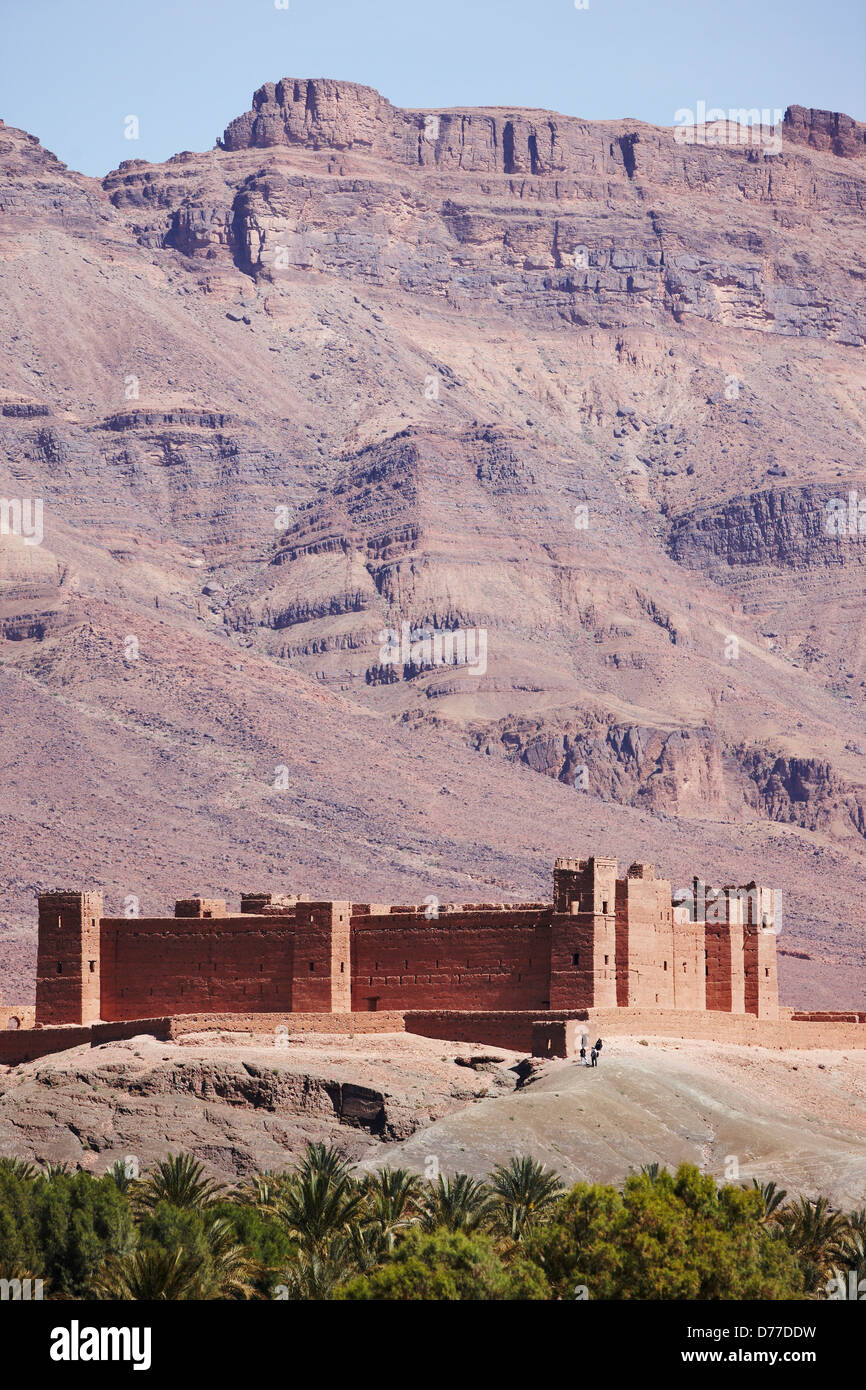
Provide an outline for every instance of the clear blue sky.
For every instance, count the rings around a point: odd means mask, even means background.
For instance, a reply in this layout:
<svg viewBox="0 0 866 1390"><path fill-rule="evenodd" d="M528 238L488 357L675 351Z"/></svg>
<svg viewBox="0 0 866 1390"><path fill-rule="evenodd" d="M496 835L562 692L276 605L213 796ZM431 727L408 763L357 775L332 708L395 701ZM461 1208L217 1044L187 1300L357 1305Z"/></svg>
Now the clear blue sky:
<svg viewBox="0 0 866 1390"><path fill-rule="evenodd" d="M791 103L839 110L866 120L866 6L862 0L589 0L588 10L576 10L573 0L288 0L288 9L276 9L275 0L0 0L0 118L30 131L72 167L99 176L129 157L160 161L183 149L208 149L230 119L248 109L254 88L281 77L331 76L375 86L397 105L416 107L489 104L543 107L591 119L632 117L670 126L679 107L782 108ZM124 139L125 116L139 116L140 140Z"/></svg>

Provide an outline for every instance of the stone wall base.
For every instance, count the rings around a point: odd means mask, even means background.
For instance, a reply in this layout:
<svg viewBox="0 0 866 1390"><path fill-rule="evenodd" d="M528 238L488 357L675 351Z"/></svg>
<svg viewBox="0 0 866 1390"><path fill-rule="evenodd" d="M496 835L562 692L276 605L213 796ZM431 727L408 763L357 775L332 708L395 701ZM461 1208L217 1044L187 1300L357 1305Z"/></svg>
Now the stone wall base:
<svg viewBox="0 0 866 1390"><path fill-rule="evenodd" d="M782 1050L815 1049L866 1049L866 1016L855 1014L761 1020L753 1016L643 1008L610 1008L566 1011L460 1011L456 1010L319 1013L192 1014L89 1024L0 1031L0 1064L15 1065L83 1045L93 1046L146 1033L165 1041L196 1033L245 1033L273 1037L276 1047L282 1038L308 1034L348 1036L405 1032L445 1041L470 1043L545 1056L574 1056L585 1033L590 1047L597 1038L626 1035L709 1041Z"/></svg>

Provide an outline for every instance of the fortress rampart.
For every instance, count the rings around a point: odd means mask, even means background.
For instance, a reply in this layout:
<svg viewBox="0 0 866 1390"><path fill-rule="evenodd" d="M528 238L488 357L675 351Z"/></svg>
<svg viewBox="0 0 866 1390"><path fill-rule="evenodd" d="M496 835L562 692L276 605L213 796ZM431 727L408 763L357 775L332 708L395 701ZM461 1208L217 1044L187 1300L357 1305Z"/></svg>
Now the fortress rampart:
<svg viewBox="0 0 866 1390"><path fill-rule="evenodd" d="M223 900L193 897L177 902L174 917L106 917L97 892L46 892L39 895L36 1027L109 1022L179 1015L286 1014L340 1014L388 1011L556 1012L650 1008L694 1013L717 1012L768 1020L778 1018L774 894L754 884L691 896L704 913L672 900L670 882L656 877L653 865L636 863L620 878L615 858L558 859L554 869L552 902L425 907L309 900L294 894L244 893L240 913L229 913Z"/></svg>
<svg viewBox="0 0 866 1390"><path fill-rule="evenodd" d="M244 892L240 912L230 912L224 900L194 896L179 901L171 917L107 917L98 891L55 891L40 893L36 1007L0 1007L0 1064L13 1065L59 1051L147 1033L166 1040L198 1032L273 1036L274 1043L303 1033L356 1034L401 1031L555 1057L572 1055L584 1035L636 1034L791 1049L866 1047L866 1012L805 1014L779 1008L775 944L781 910L780 895L755 883L713 890L697 879L672 899L670 881L656 877L654 865L634 862L621 877L615 858L557 859L550 902L420 906L311 900L296 893Z"/></svg>

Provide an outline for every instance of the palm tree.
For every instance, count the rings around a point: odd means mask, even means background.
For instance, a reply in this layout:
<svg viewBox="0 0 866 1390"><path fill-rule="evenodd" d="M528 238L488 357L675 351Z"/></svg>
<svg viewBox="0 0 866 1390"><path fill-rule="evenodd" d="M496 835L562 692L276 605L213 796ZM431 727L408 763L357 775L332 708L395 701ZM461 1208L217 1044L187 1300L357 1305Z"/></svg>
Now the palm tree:
<svg viewBox="0 0 866 1390"><path fill-rule="evenodd" d="M206 1251L192 1252L181 1245L169 1250L144 1248L106 1260L92 1286L95 1297L104 1300L138 1300L181 1301L249 1298L254 1295L253 1279L260 1272L257 1264L249 1258L246 1248L237 1242L231 1225L226 1219L216 1219L204 1231Z"/></svg>
<svg viewBox="0 0 866 1390"><path fill-rule="evenodd" d="M493 1208L495 1225L500 1232L516 1243L521 1241L555 1204L564 1189L557 1175L532 1158L514 1156L507 1166L497 1165L491 1175L490 1184L493 1194Z"/></svg>
<svg viewBox="0 0 866 1390"><path fill-rule="evenodd" d="M126 1160L118 1159L108 1171L107 1176L111 1177L120 1192L127 1195L131 1194L135 1189L137 1180L130 1175Z"/></svg>
<svg viewBox="0 0 866 1390"><path fill-rule="evenodd" d="M157 1163L137 1190L138 1203L145 1209L153 1209L161 1200L179 1208L204 1210L213 1204L224 1190L224 1186L207 1177L203 1165L194 1159L193 1155L184 1153L176 1155L169 1154L168 1158Z"/></svg>
<svg viewBox="0 0 866 1390"><path fill-rule="evenodd" d="M764 1184L759 1183L757 1179L752 1178L752 1187L760 1193L764 1207L764 1221L768 1222L777 1214L787 1195L787 1190L779 1189L774 1181L770 1181Z"/></svg>
<svg viewBox="0 0 866 1390"><path fill-rule="evenodd" d="M241 1205L252 1205L260 1209L267 1209L274 1205L280 1191L289 1179L287 1174L279 1174L272 1170L262 1170L251 1179L233 1190L229 1199Z"/></svg>
<svg viewBox="0 0 866 1390"><path fill-rule="evenodd" d="M332 1145L309 1143L303 1156L295 1171L295 1175L306 1176L316 1173L329 1178L339 1179L349 1174L352 1166L344 1153Z"/></svg>
<svg viewBox="0 0 866 1390"><path fill-rule="evenodd" d="M402 1168L392 1169L386 1168L369 1175L361 1184L364 1197L363 1214L370 1227L365 1244L373 1245L377 1239L381 1253L390 1253L393 1249L396 1235L419 1221L424 1191L423 1183L419 1177Z"/></svg>
<svg viewBox="0 0 866 1390"><path fill-rule="evenodd" d="M663 1170L658 1162L655 1161L647 1165L642 1165L640 1171L641 1175L647 1178L652 1185L655 1185Z"/></svg>
<svg viewBox="0 0 866 1390"><path fill-rule="evenodd" d="M834 1264L824 1288L824 1292L828 1298L852 1298L860 1302L866 1295L866 1208L848 1213L838 1251L839 1261Z"/></svg>
<svg viewBox="0 0 866 1390"><path fill-rule="evenodd" d="M460 1231L469 1232L477 1229L489 1215L493 1198L490 1190L485 1183L477 1181L464 1173L458 1173L451 1179L440 1175L436 1183L429 1185L422 1212L422 1224L424 1229L430 1231L440 1227L453 1232Z"/></svg>
<svg viewBox="0 0 866 1390"><path fill-rule="evenodd" d="M851 1232L854 1236L858 1235L866 1238L866 1208L862 1208L848 1214L848 1225Z"/></svg>
<svg viewBox="0 0 866 1390"><path fill-rule="evenodd" d="M49 1161L44 1166L42 1170L41 1175L47 1182L57 1177L70 1175L70 1165L66 1162L58 1162L54 1163Z"/></svg>
<svg viewBox="0 0 866 1390"><path fill-rule="evenodd" d="M805 1272L807 1292L817 1293L830 1276L833 1268L845 1258L845 1241L849 1229L847 1216L831 1207L826 1197L821 1196L815 1202L803 1197L778 1210L775 1220L781 1234L794 1252Z"/></svg>
<svg viewBox="0 0 866 1390"><path fill-rule="evenodd" d="M276 1203L277 1214L289 1233L295 1237L307 1253L322 1253L332 1238L341 1234L349 1224L357 1218L363 1199L363 1192L351 1175L350 1164L337 1150L321 1145L311 1145L300 1165L286 1184Z"/></svg>
<svg viewBox="0 0 866 1390"><path fill-rule="evenodd" d="M11 1283L15 1281L30 1281L32 1286L35 1281L41 1281L43 1288L43 1295L48 1282L39 1275L35 1274L33 1270L17 1261L0 1256L0 1280L7 1281Z"/></svg>
<svg viewBox="0 0 866 1390"><path fill-rule="evenodd" d="M320 1249L301 1249L290 1267L283 1273L281 1284L277 1286L276 1296L292 1300L317 1301L329 1299L335 1287L361 1268L370 1268L372 1264L366 1263L362 1266L357 1263L349 1239L344 1233L333 1237Z"/></svg>
<svg viewBox="0 0 866 1390"><path fill-rule="evenodd" d="M123 1258L113 1257L106 1261L91 1287L95 1297L100 1300L169 1301L184 1301L200 1298L203 1258L187 1251L180 1246L172 1250L140 1249Z"/></svg>
<svg viewBox="0 0 866 1390"><path fill-rule="evenodd" d="M393 1240L389 1246L388 1235L378 1223L374 1221L365 1223L357 1222L351 1224L339 1239L342 1243L338 1248L335 1244L335 1252L345 1265L344 1278L348 1278L351 1274L367 1272L379 1265L393 1248Z"/></svg>
<svg viewBox="0 0 866 1390"><path fill-rule="evenodd" d="M247 1299L255 1295L254 1279L261 1272L257 1263L249 1257L246 1247L238 1242L230 1221L218 1218L208 1226L206 1233L209 1261L201 1276L199 1297L203 1299Z"/></svg>
<svg viewBox="0 0 866 1390"><path fill-rule="evenodd" d="M33 1162L13 1157L0 1157L0 1176L5 1174L23 1181L32 1181L43 1175Z"/></svg>
<svg viewBox="0 0 866 1390"><path fill-rule="evenodd" d="M840 1245L840 1253L846 1264L858 1271L858 1278L866 1276L866 1224L861 1220L866 1214L862 1211L849 1213L845 1220L845 1226Z"/></svg>

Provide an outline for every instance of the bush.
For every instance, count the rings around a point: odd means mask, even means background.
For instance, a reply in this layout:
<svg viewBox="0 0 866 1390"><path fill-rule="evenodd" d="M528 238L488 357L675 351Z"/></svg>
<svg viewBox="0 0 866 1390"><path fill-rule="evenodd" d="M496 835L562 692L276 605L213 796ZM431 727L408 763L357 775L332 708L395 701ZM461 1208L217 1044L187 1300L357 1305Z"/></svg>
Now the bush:
<svg viewBox="0 0 866 1390"><path fill-rule="evenodd" d="M135 1244L135 1228L128 1202L110 1177L96 1179L84 1172L25 1179L0 1171L0 1249L3 1261L16 1261L46 1281L51 1297L87 1298L94 1276L108 1256L126 1254Z"/></svg>
<svg viewBox="0 0 866 1390"><path fill-rule="evenodd" d="M393 1253L374 1271L350 1280L334 1293L337 1300L394 1300L469 1301L543 1300L551 1296L545 1277L537 1267L522 1259L505 1264L498 1254L492 1240L488 1236L442 1231L427 1234L413 1229L398 1243Z"/></svg>
<svg viewBox="0 0 866 1390"><path fill-rule="evenodd" d="M577 1286L585 1286L591 1299L653 1300L692 1299L704 1300L783 1299L803 1296L803 1277L796 1260L784 1243L774 1239L763 1220L764 1210L760 1192L730 1186L717 1189L714 1180L690 1165L682 1165L674 1176L665 1171L628 1178L622 1194L610 1187L578 1185L569 1192L551 1224L538 1232L527 1245L527 1255L542 1267L556 1298L575 1298Z"/></svg>

